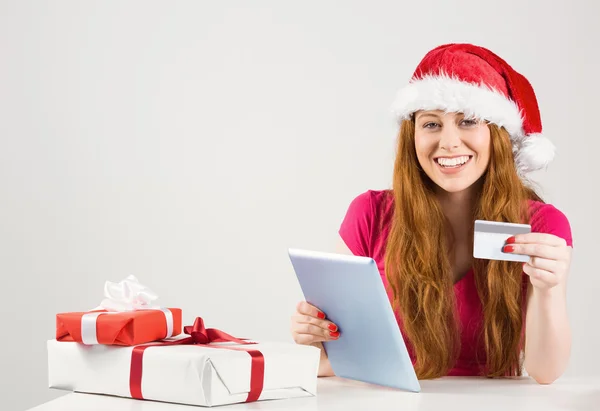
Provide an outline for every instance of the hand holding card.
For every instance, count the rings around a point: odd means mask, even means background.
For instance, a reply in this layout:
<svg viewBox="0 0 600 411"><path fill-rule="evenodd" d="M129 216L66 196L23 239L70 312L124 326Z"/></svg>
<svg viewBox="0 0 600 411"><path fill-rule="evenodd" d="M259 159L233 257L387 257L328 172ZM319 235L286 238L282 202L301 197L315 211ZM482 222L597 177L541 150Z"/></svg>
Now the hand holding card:
<svg viewBox="0 0 600 411"><path fill-rule="evenodd" d="M473 255L475 258L495 260L501 260L523 262L529 262L530 255L515 254L508 252L504 252L504 247L508 239L519 234L526 234L531 232L531 226L526 224L522 224L475 220L474 244Z"/></svg>
<svg viewBox="0 0 600 411"><path fill-rule="evenodd" d="M571 249L563 238L547 233L531 233L531 225L476 220L475 225L473 257L477 258L523 262L523 271L530 276L532 285L538 289L548 289L564 282L570 266L571 256Z"/></svg>
<svg viewBox="0 0 600 411"><path fill-rule="evenodd" d="M552 234L544 233L529 233L516 235L507 239L504 252L516 255L523 255L528 258L525 264L523 264L523 270L530 278L531 282L535 289L543 290L547 290L554 287L559 284L564 284L570 267L571 257L571 248L564 239Z"/></svg>

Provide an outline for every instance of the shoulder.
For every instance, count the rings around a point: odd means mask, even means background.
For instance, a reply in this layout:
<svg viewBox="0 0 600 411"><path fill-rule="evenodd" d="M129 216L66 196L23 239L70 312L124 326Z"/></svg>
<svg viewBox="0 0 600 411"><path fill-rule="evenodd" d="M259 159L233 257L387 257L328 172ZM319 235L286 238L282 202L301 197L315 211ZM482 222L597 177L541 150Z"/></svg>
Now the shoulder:
<svg viewBox="0 0 600 411"><path fill-rule="evenodd" d="M536 232L552 234L562 238L567 242L567 245L572 246L572 235L570 222L566 215L554 205L533 200L529 200L530 222L532 232Z"/></svg>
<svg viewBox="0 0 600 411"><path fill-rule="evenodd" d="M351 201L351 205L366 207L378 206L384 202L389 198L389 190L368 190L358 195Z"/></svg>
<svg viewBox="0 0 600 411"><path fill-rule="evenodd" d="M347 214L364 217L376 218L386 211L393 204L393 196L391 190L367 190L353 198L349 205Z"/></svg>
<svg viewBox="0 0 600 411"><path fill-rule="evenodd" d="M367 190L352 199L347 209L339 230L340 235L350 250L356 255L361 255L368 256L372 255L372 250L379 238L381 217L385 211L390 205L393 198L389 190Z"/></svg>

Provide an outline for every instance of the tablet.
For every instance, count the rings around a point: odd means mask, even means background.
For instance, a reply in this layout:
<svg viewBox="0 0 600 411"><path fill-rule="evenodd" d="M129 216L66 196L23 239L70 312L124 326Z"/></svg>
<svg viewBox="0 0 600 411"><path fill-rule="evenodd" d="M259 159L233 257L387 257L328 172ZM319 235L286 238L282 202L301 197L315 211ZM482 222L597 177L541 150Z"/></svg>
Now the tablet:
<svg viewBox="0 0 600 411"><path fill-rule="evenodd" d="M322 310L332 322L339 326L340 338L323 343L334 373L340 377L416 392L420 392L420 386L375 261L372 258L296 249L291 248L288 253L306 301Z"/></svg>

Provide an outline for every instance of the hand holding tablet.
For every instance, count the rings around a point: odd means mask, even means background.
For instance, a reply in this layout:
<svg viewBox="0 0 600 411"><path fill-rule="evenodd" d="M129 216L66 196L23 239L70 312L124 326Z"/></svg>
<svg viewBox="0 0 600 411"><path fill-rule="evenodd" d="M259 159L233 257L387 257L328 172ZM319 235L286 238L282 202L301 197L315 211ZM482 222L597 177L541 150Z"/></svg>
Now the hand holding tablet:
<svg viewBox="0 0 600 411"><path fill-rule="evenodd" d="M306 301L313 307L318 307L317 313L311 312L305 319L305 326L298 322L297 330L306 332L297 332L296 338L315 341L322 338L323 346L335 375L340 377L418 392L420 388L412 362L407 350L391 305L375 262L372 258L294 249L289 249L289 256ZM328 339L323 338L330 323L335 324L340 338ZM327 313L328 323L318 322L318 312Z"/></svg>
<svg viewBox="0 0 600 411"><path fill-rule="evenodd" d="M325 341L329 341L338 339L340 335L337 325L325 319L326 315L321 310L305 301L302 301L297 305L295 314L292 317L292 325L291 329L293 338L296 343L306 345L313 344Z"/></svg>

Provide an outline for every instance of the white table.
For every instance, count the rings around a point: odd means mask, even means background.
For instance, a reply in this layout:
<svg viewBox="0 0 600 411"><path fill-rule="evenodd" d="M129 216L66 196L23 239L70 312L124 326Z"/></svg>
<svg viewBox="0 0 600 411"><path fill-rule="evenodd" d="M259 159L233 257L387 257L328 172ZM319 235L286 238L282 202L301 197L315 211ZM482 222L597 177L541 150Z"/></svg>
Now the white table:
<svg viewBox="0 0 600 411"><path fill-rule="evenodd" d="M534 411L541 410L600 411L600 378L580 379L561 379L550 385L540 385L531 379L527 378L509 380L462 377L447 377L435 380L421 381L422 389L421 393L411 393L333 377L319 379L317 397L268 401L212 407L216 410L228 409L243 410L317 410L321 411L334 410L403 410L468 411L523 410ZM31 409L30 411L191 411L206 408L79 393L71 393Z"/></svg>

